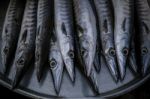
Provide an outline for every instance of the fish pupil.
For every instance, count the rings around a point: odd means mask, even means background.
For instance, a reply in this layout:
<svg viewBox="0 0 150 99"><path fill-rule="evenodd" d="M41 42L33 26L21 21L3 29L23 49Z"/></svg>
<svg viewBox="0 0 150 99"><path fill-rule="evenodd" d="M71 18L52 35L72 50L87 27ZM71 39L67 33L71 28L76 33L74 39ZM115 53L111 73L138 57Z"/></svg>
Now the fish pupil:
<svg viewBox="0 0 150 99"><path fill-rule="evenodd" d="M54 60L56 59L52 59L50 62L50 66L51 68L55 68L57 64L58 63Z"/></svg>
<svg viewBox="0 0 150 99"><path fill-rule="evenodd" d="M23 65L24 63L24 59L19 59L17 63L20 65Z"/></svg>
<svg viewBox="0 0 150 99"><path fill-rule="evenodd" d="M144 55L148 53L148 49L144 47L143 49L142 47L142 55Z"/></svg>
<svg viewBox="0 0 150 99"><path fill-rule="evenodd" d="M112 47L109 51L109 52L111 56L115 56L115 51Z"/></svg>
<svg viewBox="0 0 150 99"><path fill-rule="evenodd" d="M5 47L4 49L4 53L7 54L8 52L8 47Z"/></svg>
<svg viewBox="0 0 150 99"><path fill-rule="evenodd" d="M122 51L125 56L127 56L129 52L127 48L124 48L123 51Z"/></svg>
<svg viewBox="0 0 150 99"><path fill-rule="evenodd" d="M69 51L69 55L73 60L74 56L74 53L71 49L71 51Z"/></svg>

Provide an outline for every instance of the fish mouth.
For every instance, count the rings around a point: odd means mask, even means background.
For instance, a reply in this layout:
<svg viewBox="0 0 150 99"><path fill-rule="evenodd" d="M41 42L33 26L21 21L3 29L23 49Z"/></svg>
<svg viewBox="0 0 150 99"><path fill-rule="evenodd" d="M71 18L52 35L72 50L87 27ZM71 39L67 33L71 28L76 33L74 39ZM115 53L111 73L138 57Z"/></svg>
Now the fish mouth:
<svg viewBox="0 0 150 99"><path fill-rule="evenodd" d="M148 71L150 68L150 55L148 54L149 55L142 56L142 70L141 68L142 72L141 70L143 76L145 76L148 72Z"/></svg>
<svg viewBox="0 0 150 99"><path fill-rule="evenodd" d="M129 57L129 63L130 67L133 71L133 72L137 73L138 71L137 63L135 62L137 62L135 58L135 56L131 55Z"/></svg>
<svg viewBox="0 0 150 99"><path fill-rule="evenodd" d="M118 82L118 78L119 78L117 70L117 65L115 60L112 56L112 58L108 58L110 59L106 58L106 62L112 76L115 82Z"/></svg>

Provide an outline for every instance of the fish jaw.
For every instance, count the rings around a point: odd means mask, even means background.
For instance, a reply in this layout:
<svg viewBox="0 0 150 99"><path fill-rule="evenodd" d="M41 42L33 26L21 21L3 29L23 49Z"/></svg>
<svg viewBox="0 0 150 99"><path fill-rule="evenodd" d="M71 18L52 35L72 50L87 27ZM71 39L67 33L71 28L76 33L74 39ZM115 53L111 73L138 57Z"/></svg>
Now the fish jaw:
<svg viewBox="0 0 150 99"><path fill-rule="evenodd" d="M51 71L54 83L56 93L59 94L60 90L60 89L62 78L64 65L62 57L60 51L59 52L58 47L56 44L56 50L55 48L53 49L52 47L52 50L50 50L49 59L49 64ZM53 45L51 46L53 47Z"/></svg>
<svg viewBox="0 0 150 99"><path fill-rule="evenodd" d="M129 56L129 64L134 72L137 73L138 71L137 62L136 64L135 54L133 54ZM132 52L131 51L131 53L132 53Z"/></svg>
<svg viewBox="0 0 150 99"><path fill-rule="evenodd" d="M117 60L119 72L120 74L120 79L123 80L125 76L126 71L126 67L127 63L126 65L128 54L129 52L127 51L129 51L128 48L129 47L123 46L117 46L116 49ZM123 43L122 45L124 45Z"/></svg>
<svg viewBox="0 0 150 99"><path fill-rule="evenodd" d="M148 72L148 70L150 66L150 54L148 53L146 53L141 56L142 63L141 61L142 67L141 71L142 69L142 75L145 76Z"/></svg>

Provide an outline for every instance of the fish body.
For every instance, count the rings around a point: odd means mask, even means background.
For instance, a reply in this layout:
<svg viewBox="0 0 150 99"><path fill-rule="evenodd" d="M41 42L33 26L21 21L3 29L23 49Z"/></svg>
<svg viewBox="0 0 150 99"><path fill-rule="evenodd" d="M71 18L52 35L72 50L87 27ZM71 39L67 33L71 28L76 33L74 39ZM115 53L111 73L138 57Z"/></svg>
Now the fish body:
<svg viewBox="0 0 150 99"><path fill-rule="evenodd" d="M62 79L64 65L62 57L58 44L57 40L55 36L51 37L50 47L51 46L49 54L49 64L53 78L55 88L57 95L59 93ZM55 35L57 34L52 34Z"/></svg>
<svg viewBox="0 0 150 99"><path fill-rule="evenodd" d="M136 6L138 22L138 36L139 44L137 45L140 45L140 54L141 66L142 66L141 70L143 75L146 75L148 72L148 70L150 66L150 8L147 0L136 0Z"/></svg>
<svg viewBox="0 0 150 99"><path fill-rule="evenodd" d="M95 4L97 10L96 10L97 12L99 24L100 34L102 48L102 52L106 61L106 63L112 75L115 80L116 82L118 78L117 67L116 58L115 51L114 36L114 29L113 31L114 26L113 13L111 6L112 8L112 2L109 0L94 0L94 4Z"/></svg>
<svg viewBox="0 0 150 99"><path fill-rule="evenodd" d="M22 19L23 13L22 14L23 10L23 4L21 9L20 4L21 6L20 0L10 0L6 15L3 28L2 35L2 45L1 52L2 58L2 62L4 66L4 73L6 73L7 72L13 57L16 49L19 35L21 26Z"/></svg>
<svg viewBox="0 0 150 99"><path fill-rule="evenodd" d="M52 20L53 20L52 18L53 12L52 7L53 9L52 4L53 2L50 0L39 0L38 3L37 18L37 25L36 40L35 58L35 64L37 76L38 81L40 81L42 75L42 71L44 66L48 59L48 56L50 36L52 24L53 23Z"/></svg>
<svg viewBox="0 0 150 99"><path fill-rule="evenodd" d="M21 30L18 43L17 49L15 57L14 64L16 68L15 78L14 79L12 87L14 88L18 85L22 78L25 74L24 74L27 70L34 56L35 45L36 33L36 23L37 23L36 21L37 17L36 19L37 13L37 0L27 0L26 3L25 10L23 18L22 27L21 25Z"/></svg>
<svg viewBox="0 0 150 99"><path fill-rule="evenodd" d="M73 0L74 2L74 6L76 19L77 29L77 36L79 43L80 53L82 57L83 62L85 67L85 71L87 75L87 76L91 76L90 75L93 65L96 52L97 36L96 21L95 16L89 1L87 0Z"/></svg>
<svg viewBox="0 0 150 99"><path fill-rule="evenodd" d="M54 25L55 23L56 36L58 40L58 44L60 48L63 59L64 62L67 70L72 81L74 82L75 78L74 60L74 32L73 28L74 30L73 21L73 8L72 1L70 0L54 0L54 2L55 20Z"/></svg>
<svg viewBox="0 0 150 99"><path fill-rule="evenodd" d="M134 15L133 17L134 13L134 0L113 0L115 1L114 5L115 11L115 29L114 31L115 47L117 59L119 72L120 72L120 79L123 80L125 76L127 61L129 53L131 43L131 39L133 32L133 21Z"/></svg>

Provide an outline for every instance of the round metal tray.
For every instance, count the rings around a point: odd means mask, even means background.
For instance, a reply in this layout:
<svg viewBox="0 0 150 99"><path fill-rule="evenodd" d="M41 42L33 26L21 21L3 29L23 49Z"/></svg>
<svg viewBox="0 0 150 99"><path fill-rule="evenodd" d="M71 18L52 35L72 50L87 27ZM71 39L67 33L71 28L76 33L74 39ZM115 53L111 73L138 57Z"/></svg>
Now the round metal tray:
<svg viewBox="0 0 150 99"><path fill-rule="evenodd" d="M76 79L74 84L71 82L65 70L64 73L62 80L62 83L59 95L56 94L54 89L52 77L50 72L49 68L47 68L44 74L44 76L41 83L38 83L35 73L34 66L31 66L31 67L26 74L20 84L18 88L11 91L14 91L18 93L29 97L38 98L65 98L91 98L96 98L105 97L110 98L118 96L122 94L124 94L136 88L142 84L148 79L150 78L150 75L144 76L146 77L141 77L137 75L132 74L130 70L127 68L126 76L124 80L121 82L115 83L112 78L107 67L104 64L102 60L102 66L101 71L97 76L98 86L99 84L100 95L96 95L92 89L92 87L89 83L88 81L76 67ZM11 89L11 85L12 81L14 78L14 71L15 67L13 65L8 76L4 76L2 73L3 65L2 67L1 58L1 54L0 56L0 84L10 89ZM9 0L1 0L0 7L0 38L1 38L1 34L2 26L8 3ZM1 47L1 39L0 40L0 49Z"/></svg>

